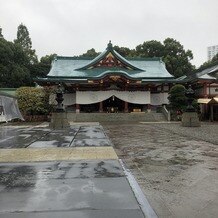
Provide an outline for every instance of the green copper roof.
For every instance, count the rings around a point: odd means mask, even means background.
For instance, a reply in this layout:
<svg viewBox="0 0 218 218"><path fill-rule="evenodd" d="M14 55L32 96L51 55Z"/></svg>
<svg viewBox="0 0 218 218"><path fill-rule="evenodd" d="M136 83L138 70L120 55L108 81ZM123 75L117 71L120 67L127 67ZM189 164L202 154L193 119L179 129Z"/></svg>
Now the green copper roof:
<svg viewBox="0 0 218 218"><path fill-rule="evenodd" d="M218 65L213 65L215 66L209 67L201 71L196 73L196 78L200 79L204 79L205 81L205 79L212 80L210 79L215 80L218 79L212 75L217 72L218 72Z"/></svg>
<svg viewBox="0 0 218 218"><path fill-rule="evenodd" d="M109 43L107 49L98 56L92 60L89 59L70 57L57 56L53 62L52 67L46 79L39 78L39 80L47 81L52 80L59 78L60 80L64 79L70 80L89 79L102 78L108 75L122 75L128 78L133 79L172 79L174 78L166 69L164 62L159 58L137 59L126 59L116 52L113 48L111 43ZM121 65L108 67L109 66L97 66L100 61L107 57L110 53L117 60L122 64Z"/></svg>

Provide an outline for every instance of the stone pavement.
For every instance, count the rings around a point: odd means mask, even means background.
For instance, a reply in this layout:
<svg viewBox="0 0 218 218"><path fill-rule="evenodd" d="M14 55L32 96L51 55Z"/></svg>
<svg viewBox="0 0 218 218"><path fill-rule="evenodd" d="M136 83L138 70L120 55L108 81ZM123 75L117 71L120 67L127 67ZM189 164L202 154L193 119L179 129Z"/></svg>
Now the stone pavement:
<svg viewBox="0 0 218 218"><path fill-rule="evenodd" d="M144 217L141 209L132 190L115 153L107 136L100 125L88 126L76 125L65 131L52 131L45 125L39 126L0 126L0 217L3 218L36 218L75 217L79 218L102 217L107 218L111 217L140 218Z"/></svg>
<svg viewBox="0 0 218 218"><path fill-rule="evenodd" d="M186 128L181 126L180 123L159 123L111 124L102 124L106 132L112 141L117 154L131 171L135 177L153 209L159 217L176 218L190 218L194 217L199 218L214 218L218 217L218 123L202 123L201 127L190 127Z"/></svg>

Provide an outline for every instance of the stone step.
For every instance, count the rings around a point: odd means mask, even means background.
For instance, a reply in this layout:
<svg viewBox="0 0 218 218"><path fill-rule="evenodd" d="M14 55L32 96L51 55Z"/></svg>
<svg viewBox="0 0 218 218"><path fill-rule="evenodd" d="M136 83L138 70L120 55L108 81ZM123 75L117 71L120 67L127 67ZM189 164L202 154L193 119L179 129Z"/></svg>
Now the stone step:
<svg viewBox="0 0 218 218"><path fill-rule="evenodd" d="M68 112L67 115L68 121L71 122L151 122L166 121L166 120L163 114L156 113L152 112L148 113L146 112L132 113L74 113Z"/></svg>

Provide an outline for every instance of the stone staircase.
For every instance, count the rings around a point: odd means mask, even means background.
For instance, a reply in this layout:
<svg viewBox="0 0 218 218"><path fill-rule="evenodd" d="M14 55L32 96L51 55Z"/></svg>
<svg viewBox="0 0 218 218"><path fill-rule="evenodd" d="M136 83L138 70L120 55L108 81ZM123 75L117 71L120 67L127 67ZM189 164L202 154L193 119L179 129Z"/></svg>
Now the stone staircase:
<svg viewBox="0 0 218 218"><path fill-rule="evenodd" d="M154 121L159 122L167 121L167 120L163 113L161 113L151 112L153 116L154 120Z"/></svg>
<svg viewBox="0 0 218 218"><path fill-rule="evenodd" d="M68 121L71 122L123 122L127 123L132 122L157 122L166 121L166 119L162 113L150 112L151 113L146 112L132 113L78 113L68 112L67 115Z"/></svg>

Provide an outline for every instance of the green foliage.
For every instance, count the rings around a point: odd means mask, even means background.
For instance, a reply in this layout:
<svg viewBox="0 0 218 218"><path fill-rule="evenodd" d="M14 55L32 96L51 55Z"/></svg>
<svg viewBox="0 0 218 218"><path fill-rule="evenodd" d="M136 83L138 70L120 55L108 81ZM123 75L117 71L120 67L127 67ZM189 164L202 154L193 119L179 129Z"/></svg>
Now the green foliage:
<svg viewBox="0 0 218 218"><path fill-rule="evenodd" d="M0 87L11 87L15 88L23 86L34 86L33 78L38 77L43 77L47 75L51 67L51 62L54 58L55 54L47 55L41 58L40 62L38 62L35 52L32 48L32 43L27 29L22 23L18 28L17 38L14 43L6 40L0 36Z"/></svg>
<svg viewBox="0 0 218 218"><path fill-rule="evenodd" d="M52 55L47 55L42 57L41 56L40 63L48 65L51 65L52 62L57 55L58 54L50 54Z"/></svg>
<svg viewBox="0 0 218 218"><path fill-rule="evenodd" d="M218 54L216 54L212 59L212 60L205 62L196 70L199 71L200 71L213 66L216 65L218 65Z"/></svg>
<svg viewBox="0 0 218 218"><path fill-rule="evenodd" d="M52 91L53 90L47 87L45 88L44 88L22 87L17 89L16 94L18 98L18 104L21 111L24 115L41 115L48 114L51 110L51 108L49 104L49 95L50 95Z"/></svg>
<svg viewBox="0 0 218 218"><path fill-rule="evenodd" d="M99 52L96 52L94 48L87 50L87 52L79 56L80 57L90 57L94 58L100 54Z"/></svg>
<svg viewBox="0 0 218 218"><path fill-rule="evenodd" d="M49 72L51 68L51 64L54 59L54 57L57 55L55 54L50 54L52 55L47 55L43 57L41 57L40 62L32 65L30 66L30 70L32 78L41 77L45 77Z"/></svg>
<svg viewBox="0 0 218 218"><path fill-rule="evenodd" d="M147 41L142 44L141 44L137 46L136 47L136 52L137 56L146 58L149 57L160 57L164 56L164 47L161 42L154 40L150 40L152 41Z"/></svg>
<svg viewBox="0 0 218 218"><path fill-rule="evenodd" d="M31 84L30 73L28 67L27 68L28 59L21 46L13 43L9 42L2 38L0 38L0 87L15 87L13 88L19 87L25 84L25 85L29 85Z"/></svg>
<svg viewBox="0 0 218 218"><path fill-rule="evenodd" d="M164 40L164 48L163 61L165 62L167 70L173 75L176 77L180 77L180 76L189 74L190 73L194 70L194 66L189 62L193 59L193 55L191 51L189 50L185 51L182 45L177 41L171 38L168 38Z"/></svg>
<svg viewBox="0 0 218 218"><path fill-rule="evenodd" d="M170 91L169 93L169 97L168 98L171 106L173 110L177 111L179 110L184 111L187 105L187 97L185 96L185 92L186 90L184 86L179 84L178 84L174 86L173 86Z"/></svg>
<svg viewBox="0 0 218 218"><path fill-rule="evenodd" d="M115 47L113 47L114 49L115 50L121 55L124 57L128 58L131 57L135 57L136 55L136 51L134 49L130 49L126 47L113 46Z"/></svg>
<svg viewBox="0 0 218 218"><path fill-rule="evenodd" d="M2 28L0 26L0 39L3 38L4 38L2 32Z"/></svg>
<svg viewBox="0 0 218 218"><path fill-rule="evenodd" d="M29 59L29 62L32 64L37 63L38 61L36 54L34 49L32 49L32 43L31 39L29 35L29 32L26 26L22 24L21 23L18 27L17 34L17 39L13 41L17 44L21 45L21 46Z"/></svg>

